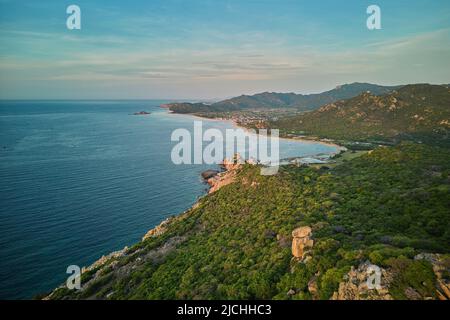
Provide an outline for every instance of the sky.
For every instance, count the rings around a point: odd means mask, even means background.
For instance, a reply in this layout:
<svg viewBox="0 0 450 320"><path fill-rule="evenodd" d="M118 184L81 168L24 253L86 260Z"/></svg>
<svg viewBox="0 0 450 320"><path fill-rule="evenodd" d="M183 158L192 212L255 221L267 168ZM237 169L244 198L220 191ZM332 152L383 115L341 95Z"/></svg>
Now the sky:
<svg viewBox="0 0 450 320"><path fill-rule="evenodd" d="M367 82L388 85L412 83L450 83L450 0L324 0L320 1L292 0L86 0L0 0L0 99L218 99L267 91L309 93L325 91L344 83ZM73 3L81 8L81 30L69 30L66 25L67 17L66 8ZM381 10L381 30L369 30L366 26L367 6L377 4Z"/></svg>

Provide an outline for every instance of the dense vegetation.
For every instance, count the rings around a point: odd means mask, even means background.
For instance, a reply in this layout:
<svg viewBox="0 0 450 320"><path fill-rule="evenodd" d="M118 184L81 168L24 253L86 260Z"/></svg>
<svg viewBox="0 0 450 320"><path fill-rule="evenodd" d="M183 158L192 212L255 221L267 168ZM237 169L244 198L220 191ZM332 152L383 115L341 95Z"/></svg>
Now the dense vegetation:
<svg viewBox="0 0 450 320"><path fill-rule="evenodd" d="M397 142L403 140L410 140L432 144L450 145L450 90L448 86L424 85L409 85L391 93L379 97L369 93L364 93L354 98L325 105L315 111L292 117L288 117L270 123L270 127L283 129L283 133L311 135L338 140L352 140L382 142Z"/></svg>
<svg viewBox="0 0 450 320"><path fill-rule="evenodd" d="M414 255L422 251L450 253L450 150L411 143L403 143L395 147L383 147L341 163L332 168L321 168L286 166L275 176L260 176L258 167L247 165L241 168L236 181L201 199L197 207L172 220L165 233L139 243L129 250L126 256L110 260L92 280L97 269L83 275L83 282L91 280L82 291L57 290L52 298L169 299L185 298L190 299L312 299L307 284L316 274L319 298L329 299L349 269L368 259L373 263L397 270L390 294L399 299L405 298L405 288L411 288L425 296L435 297L433 286L434 275L430 263L413 260ZM310 262L303 263L293 260L291 251L292 229L304 225L312 226L315 241ZM295 289L295 296L286 294L291 289Z"/></svg>
<svg viewBox="0 0 450 320"><path fill-rule="evenodd" d="M184 114L207 114L211 112L221 112L226 111L225 109L218 107L213 107L209 105L202 103L190 103L184 102L186 103L172 103L164 105L164 107L166 107L171 111L175 113ZM237 110L237 108L235 109L230 109L233 110Z"/></svg>
<svg viewBox="0 0 450 320"><path fill-rule="evenodd" d="M365 83L353 83L343 85L331 90L322 93L305 95L292 93L278 93L266 92L253 95L243 95L208 105L201 103L175 103L167 105L170 110L177 113L201 113L226 112L250 109L267 109L290 108L294 108L305 111L315 109L325 104L334 102L343 99L348 99L356 96L364 92L369 91L376 95L380 95L388 93L401 87L397 86L382 86Z"/></svg>

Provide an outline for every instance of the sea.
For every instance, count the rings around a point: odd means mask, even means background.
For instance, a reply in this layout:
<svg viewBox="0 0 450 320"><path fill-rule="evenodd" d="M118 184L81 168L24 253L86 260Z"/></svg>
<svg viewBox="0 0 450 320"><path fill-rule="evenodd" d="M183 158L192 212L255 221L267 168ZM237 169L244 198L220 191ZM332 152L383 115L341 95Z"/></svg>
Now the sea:
<svg viewBox="0 0 450 320"><path fill-rule="evenodd" d="M68 265L88 266L102 256L138 242L146 232L168 217L182 213L206 193L208 187L201 178L201 173L208 169L218 169L218 165L196 164L174 164L171 159L171 151L178 142L170 140L174 130L181 128L193 131L195 116L171 114L159 105L169 102L160 100L103 101L0 101L0 299L29 299L48 292L66 281ZM336 147L327 144L280 139L280 155L285 158L337 153ZM202 119L203 129L216 128L222 131L235 128L232 122ZM144 110L149 115L133 115Z"/></svg>

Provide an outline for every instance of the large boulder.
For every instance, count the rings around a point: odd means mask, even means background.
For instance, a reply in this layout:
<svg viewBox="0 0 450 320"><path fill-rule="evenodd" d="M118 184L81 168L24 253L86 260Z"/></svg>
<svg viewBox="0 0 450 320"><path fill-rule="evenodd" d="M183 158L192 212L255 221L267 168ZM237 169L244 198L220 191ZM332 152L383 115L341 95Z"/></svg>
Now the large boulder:
<svg viewBox="0 0 450 320"><path fill-rule="evenodd" d="M307 252L313 247L314 242L311 238L312 234L312 229L308 226L303 227L296 228L292 233L293 238L292 243L292 253L294 257L299 259L303 261Z"/></svg>
<svg viewBox="0 0 450 320"><path fill-rule="evenodd" d="M295 229L292 233L292 236L295 238L302 238L307 237L311 235L312 231L311 227L307 226L303 226L305 227L300 227Z"/></svg>

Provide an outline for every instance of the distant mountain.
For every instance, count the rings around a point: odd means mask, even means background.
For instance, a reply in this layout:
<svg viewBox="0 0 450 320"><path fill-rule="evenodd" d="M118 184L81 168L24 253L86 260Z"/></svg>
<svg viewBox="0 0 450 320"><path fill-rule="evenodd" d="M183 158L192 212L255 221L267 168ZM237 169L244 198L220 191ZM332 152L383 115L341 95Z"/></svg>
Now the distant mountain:
<svg viewBox="0 0 450 320"><path fill-rule="evenodd" d="M185 114L204 113L210 112L213 111L220 111L218 110L212 110L211 106L203 103L191 103L185 102L187 103L172 103L161 105L161 107L166 108L175 113Z"/></svg>
<svg viewBox="0 0 450 320"><path fill-rule="evenodd" d="M339 100L351 98L368 91L375 95L383 95L399 88L402 86L382 86L366 83L352 83L339 86L334 89L318 94L311 94L307 95L291 93L276 93L266 92L253 95L243 95L208 105L203 103L176 103L165 105L172 111L178 113L194 113L217 112L232 111L250 109L296 108L307 111L315 109L325 104L334 102Z"/></svg>
<svg viewBox="0 0 450 320"><path fill-rule="evenodd" d="M294 132L335 139L352 140L365 140L370 139L391 140L407 138L413 140L434 139L449 141L450 121L450 93L449 86L441 85L418 84L405 86L382 96L377 96L371 93L363 93L356 97L346 100L342 100L324 105L317 110L293 117L279 120L270 124L271 128L281 128L287 132Z"/></svg>

